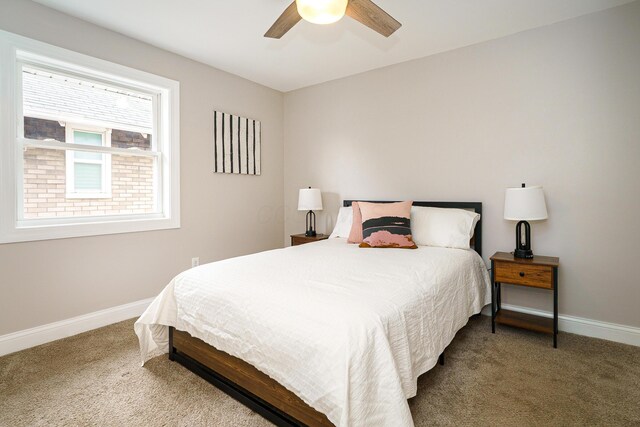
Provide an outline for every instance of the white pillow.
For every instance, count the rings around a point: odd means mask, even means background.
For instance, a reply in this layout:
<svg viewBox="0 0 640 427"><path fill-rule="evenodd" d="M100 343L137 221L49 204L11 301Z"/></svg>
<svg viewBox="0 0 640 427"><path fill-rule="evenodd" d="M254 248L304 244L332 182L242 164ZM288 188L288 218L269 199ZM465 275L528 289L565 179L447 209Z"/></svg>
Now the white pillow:
<svg viewBox="0 0 640 427"><path fill-rule="evenodd" d="M338 215L334 229L329 238L334 238L339 237L344 238L348 238L351 230L353 219L353 211L352 207L341 207L339 211Z"/></svg>
<svg viewBox="0 0 640 427"><path fill-rule="evenodd" d="M466 249L470 249L470 240L473 236L476 224L480 218L480 214L462 209L453 209L413 206L411 209L411 227L413 240L418 245Z"/></svg>

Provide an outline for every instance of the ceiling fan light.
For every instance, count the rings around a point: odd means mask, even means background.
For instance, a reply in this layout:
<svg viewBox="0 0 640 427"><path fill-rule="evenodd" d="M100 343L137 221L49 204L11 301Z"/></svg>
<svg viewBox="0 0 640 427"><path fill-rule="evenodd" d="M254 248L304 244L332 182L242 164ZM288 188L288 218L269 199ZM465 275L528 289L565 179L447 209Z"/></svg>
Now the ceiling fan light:
<svg viewBox="0 0 640 427"><path fill-rule="evenodd" d="M342 18L345 14L348 0L296 0L296 4L299 15L306 21L316 24L328 24L336 22Z"/></svg>

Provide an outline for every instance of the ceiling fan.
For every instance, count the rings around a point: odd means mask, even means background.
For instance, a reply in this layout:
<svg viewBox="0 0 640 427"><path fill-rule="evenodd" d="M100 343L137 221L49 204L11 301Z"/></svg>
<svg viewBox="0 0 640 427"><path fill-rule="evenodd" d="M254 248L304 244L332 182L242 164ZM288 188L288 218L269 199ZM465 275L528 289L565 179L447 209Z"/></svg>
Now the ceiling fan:
<svg viewBox="0 0 640 427"><path fill-rule="evenodd" d="M370 0L294 0L285 10L264 35L263 37L279 39L302 19L317 24L328 24L340 20L345 14L386 37L388 37L403 25Z"/></svg>

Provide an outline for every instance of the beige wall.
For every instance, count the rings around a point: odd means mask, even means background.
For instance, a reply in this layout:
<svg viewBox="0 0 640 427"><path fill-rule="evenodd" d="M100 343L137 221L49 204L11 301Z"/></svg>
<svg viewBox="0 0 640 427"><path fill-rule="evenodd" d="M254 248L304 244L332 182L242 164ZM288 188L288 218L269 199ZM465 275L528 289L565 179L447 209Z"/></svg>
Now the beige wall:
<svg viewBox="0 0 640 427"><path fill-rule="evenodd" d="M484 259L497 250L513 250L515 224L502 219L503 188L523 183L544 185L550 216L549 221L533 224L533 248L536 253L560 256L560 311L564 314L640 327L640 281L636 270L640 231L640 77L640 1L617 8L473 46L291 92L285 95L285 236L304 230L304 214L296 212L297 190L310 185L323 189L326 209L318 218L319 230L327 231L342 198L480 201L484 203ZM507 289L504 302L551 310L550 293L535 290Z"/></svg>
<svg viewBox="0 0 640 427"><path fill-rule="evenodd" d="M283 97L281 93L62 14L28 1L18 0L0 0L0 29L180 81L181 147L181 202L182 228L174 230L0 245L0 335L155 296L174 275L189 267L191 257L198 256L205 262L282 246L283 224ZM214 109L260 119L262 123L262 176L247 176L213 174L212 113Z"/></svg>

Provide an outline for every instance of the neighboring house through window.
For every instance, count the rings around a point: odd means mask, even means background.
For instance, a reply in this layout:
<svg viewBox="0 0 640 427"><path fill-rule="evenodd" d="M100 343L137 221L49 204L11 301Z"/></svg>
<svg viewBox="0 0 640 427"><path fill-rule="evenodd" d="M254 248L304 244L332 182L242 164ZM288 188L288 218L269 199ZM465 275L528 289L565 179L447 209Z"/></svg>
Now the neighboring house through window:
<svg viewBox="0 0 640 427"><path fill-rule="evenodd" d="M93 58L0 31L0 111L7 112L0 117L0 228L0 243L8 242L162 229L179 227L179 158L178 83L168 79Z"/></svg>

